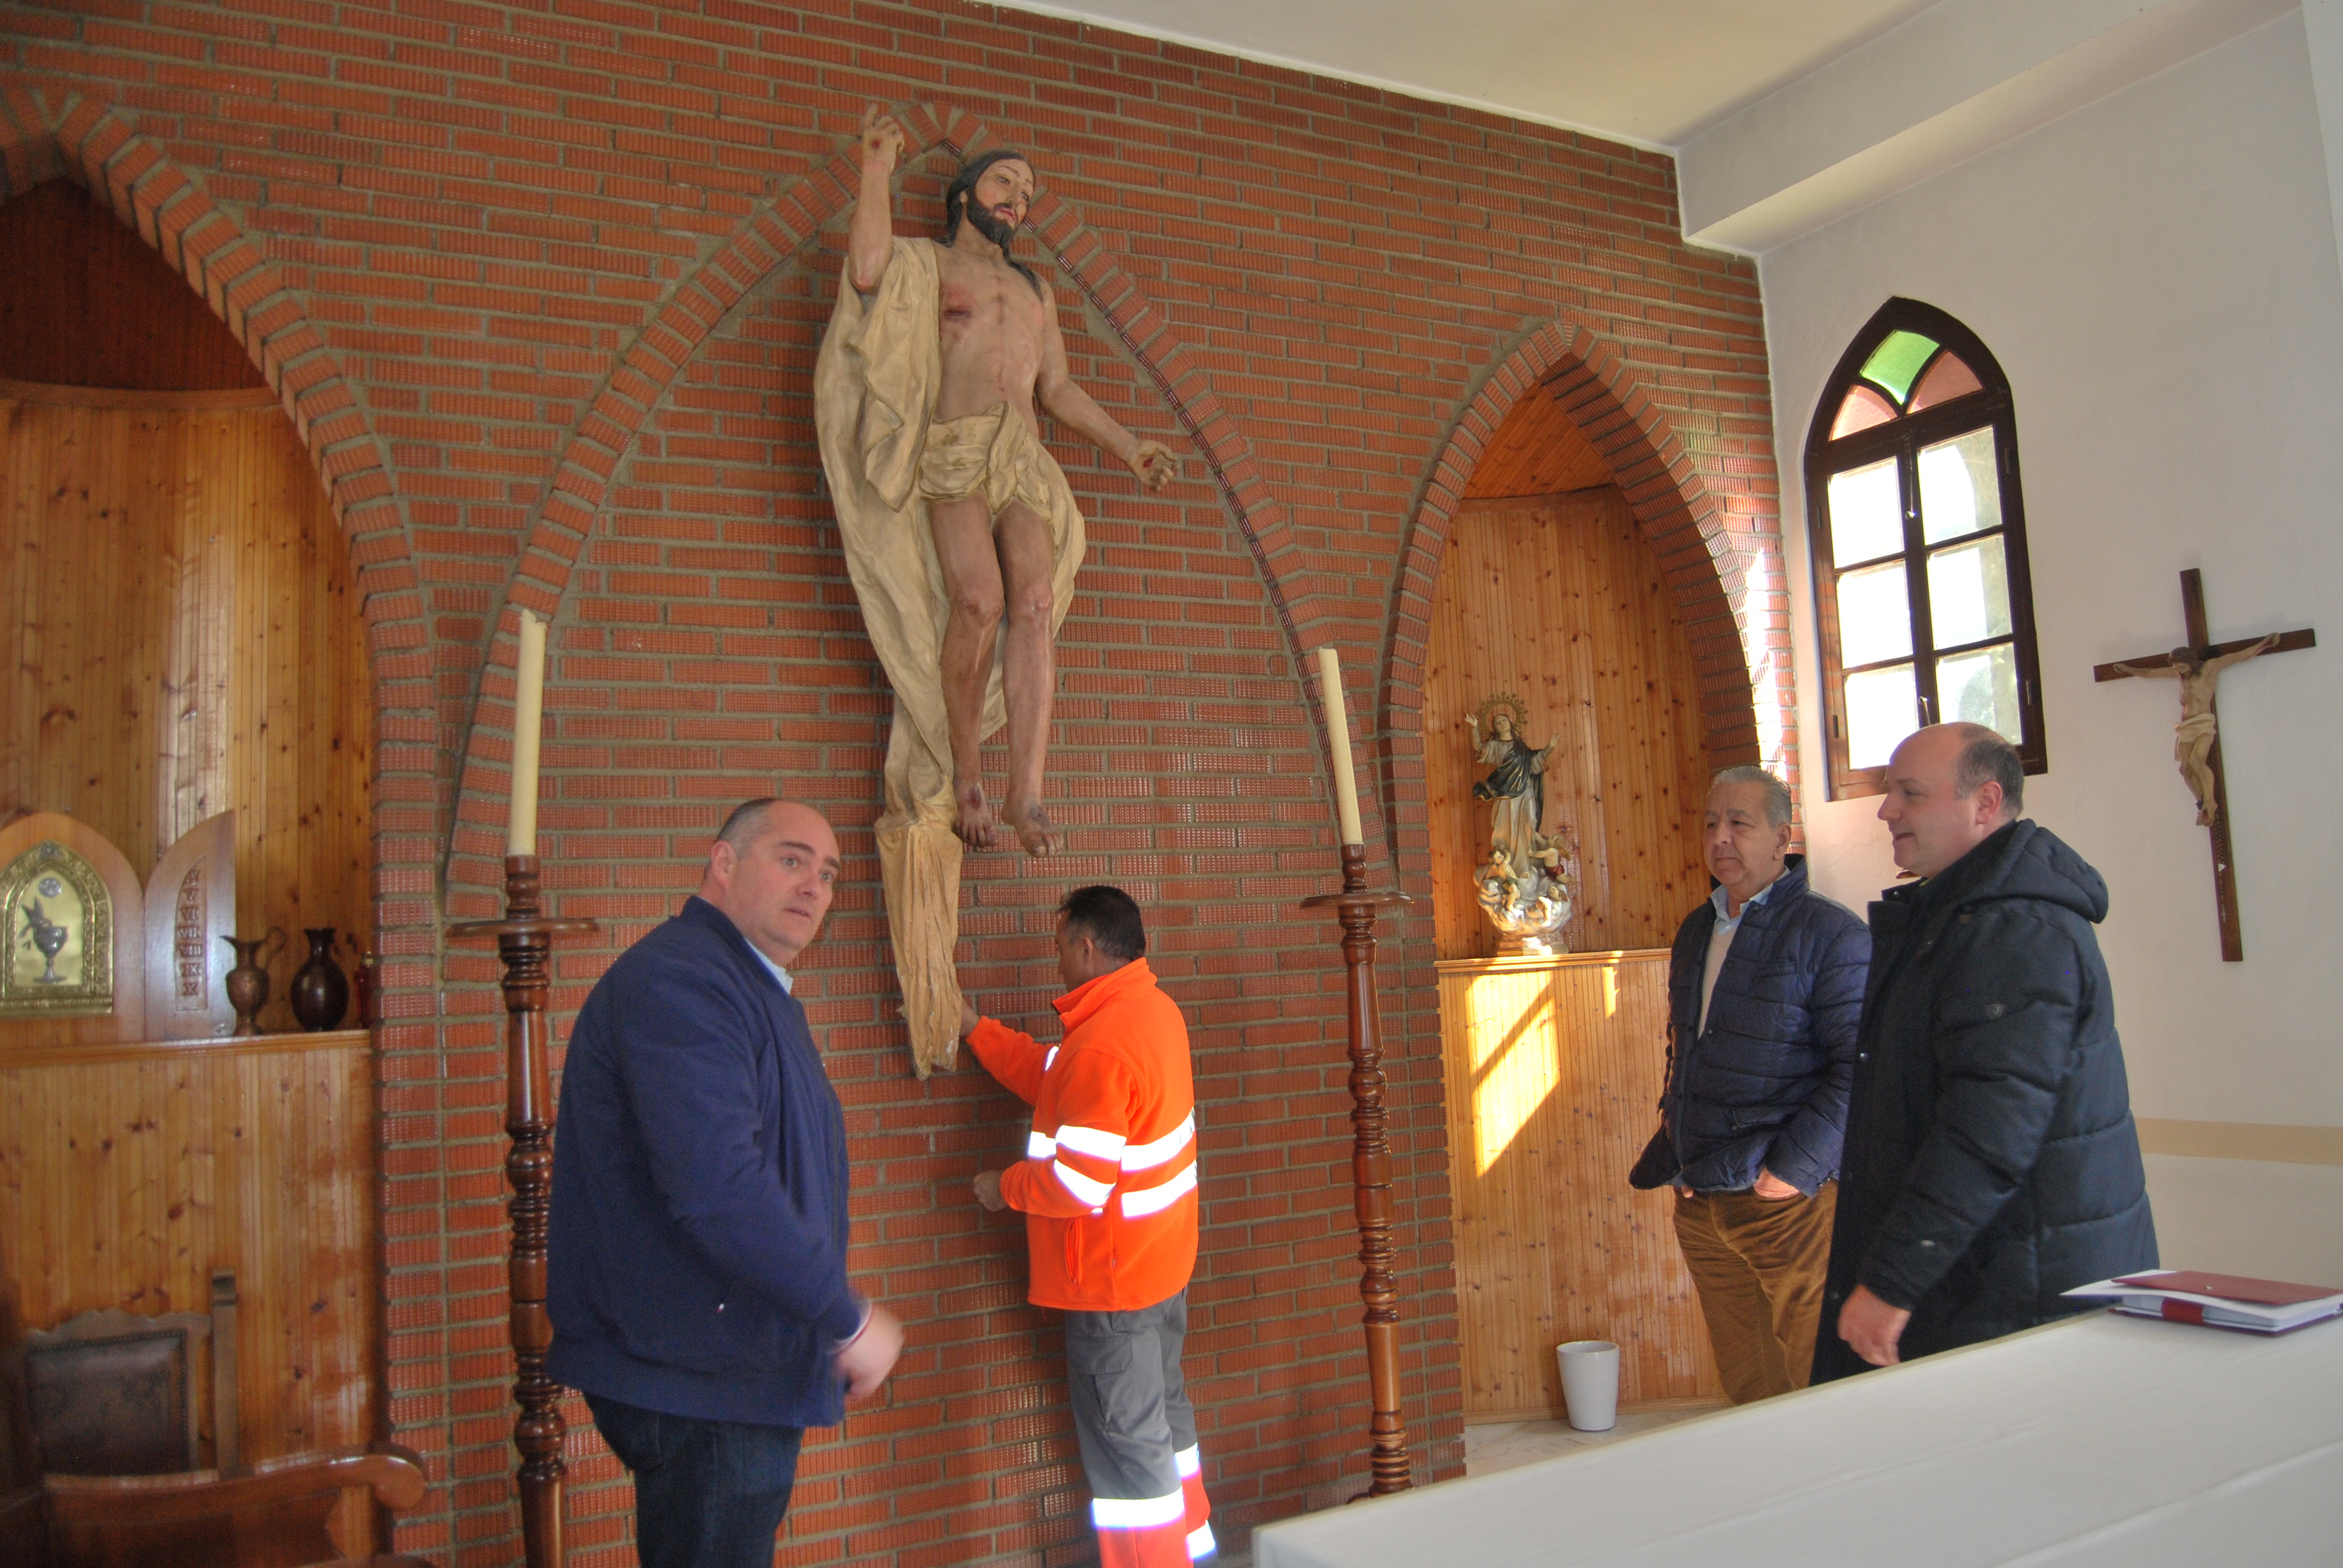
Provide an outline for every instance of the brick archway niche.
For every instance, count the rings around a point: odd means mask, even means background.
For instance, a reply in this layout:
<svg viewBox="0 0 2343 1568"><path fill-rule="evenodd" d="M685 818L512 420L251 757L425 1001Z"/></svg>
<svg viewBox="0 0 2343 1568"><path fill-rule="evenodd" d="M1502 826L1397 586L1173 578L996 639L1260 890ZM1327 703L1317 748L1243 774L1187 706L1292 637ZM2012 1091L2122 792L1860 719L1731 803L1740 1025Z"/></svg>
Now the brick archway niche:
<svg viewBox="0 0 2343 1568"><path fill-rule="evenodd" d="M1404 953L1396 985L1411 1069L1430 1081L1432 1105L1415 1131L1420 1145L1439 1144L1423 1161L1450 1195L1449 1267L1459 1268L1469 1242L1457 1218L1472 1159L1450 1145L1452 1129L1443 1111L1453 1045L1433 957L1436 944L1423 690L1437 584L1460 508L1510 413L1532 398L1549 401L1610 468L1686 630L1698 681L1697 749L1711 769L1755 761L1790 711L1786 677L1753 678L1776 612L1765 587L1779 580L1779 534L1769 514L1732 515L1710 485L1724 482L1725 464L1713 453L1695 462L1666 411L1655 403L1642 379L1649 373L1590 329L1564 320L1534 324L1497 364L1461 414L1423 483L1394 578L1379 679L1379 789L1398 887L1415 900L1393 924ZM1470 1355L1463 1312L1452 1320L1460 1373ZM1461 1308L1460 1275L1452 1273L1448 1288Z"/></svg>
<svg viewBox="0 0 2343 1568"><path fill-rule="evenodd" d="M0 204L59 176L79 183L159 254L210 307L242 345L278 398L310 456L347 538L376 663L377 699L385 715L402 706L429 712L427 689L398 684L428 679L424 667L402 668L397 651L421 648L426 635L405 531L380 442L324 338L260 246L150 139L139 136L117 111L77 93L54 101L29 89L0 91Z"/></svg>
<svg viewBox="0 0 2343 1568"><path fill-rule="evenodd" d="M1713 769L1767 759L1796 788L1794 743L1778 743L1763 758L1760 736L1788 735L1792 705L1785 664L1778 679L1753 680L1752 634L1763 617L1750 601L1766 576L1780 578L1778 528L1735 534L1680 439L1614 346L1575 324L1548 321L1534 327L1498 366L1466 407L1430 474L1396 575L1380 689L1381 786L1400 884L1418 900L1408 933L1430 940L1430 863L1422 831L1426 822L1423 683L1436 583L1456 515L1480 459L1514 404L1531 396L1550 398L1609 465L1660 565L1664 579L1685 624L1700 675L1701 745Z"/></svg>
<svg viewBox="0 0 2343 1568"><path fill-rule="evenodd" d="M373 1069L377 1095L387 1095L439 1050L433 1002L441 925L431 892L437 749L426 742L437 730L427 629L407 532L382 441L304 301L256 240L153 139L140 135L125 114L86 95L0 88L0 204L59 177L77 183L145 241L201 297L243 346L290 420L344 532L371 662L376 723L372 859L377 950L383 956ZM400 1440L424 1455L431 1489L401 1529L432 1532L444 1522L453 1491L446 1420L405 1422ZM390 1183L384 1182L373 1246L384 1247ZM397 1392L387 1376L380 1384L387 1410ZM444 1549L446 1534L431 1533L427 1550Z"/></svg>

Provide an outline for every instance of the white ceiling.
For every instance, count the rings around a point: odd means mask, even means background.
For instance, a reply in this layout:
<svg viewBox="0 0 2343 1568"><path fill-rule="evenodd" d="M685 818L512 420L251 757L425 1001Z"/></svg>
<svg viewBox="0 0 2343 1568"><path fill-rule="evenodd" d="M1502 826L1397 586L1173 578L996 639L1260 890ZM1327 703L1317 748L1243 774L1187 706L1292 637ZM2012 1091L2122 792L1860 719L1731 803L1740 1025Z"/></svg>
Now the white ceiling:
<svg viewBox="0 0 2343 1568"><path fill-rule="evenodd" d="M1934 0L1090 0L1081 4L1004 0L1010 8L1071 17L1266 62L1605 135L1634 145L1674 150L1702 128L1927 8Z"/></svg>

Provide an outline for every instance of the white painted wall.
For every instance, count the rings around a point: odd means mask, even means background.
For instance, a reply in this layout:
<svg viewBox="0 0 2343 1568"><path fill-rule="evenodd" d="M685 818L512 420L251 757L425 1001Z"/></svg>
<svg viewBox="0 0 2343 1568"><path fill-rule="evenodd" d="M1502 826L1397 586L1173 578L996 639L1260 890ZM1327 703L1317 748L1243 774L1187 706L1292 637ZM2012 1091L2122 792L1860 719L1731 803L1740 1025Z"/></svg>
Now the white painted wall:
<svg viewBox="0 0 2343 1568"><path fill-rule="evenodd" d="M2295 0L1938 0L1908 20L1704 129L1676 149L1684 232L1694 242L1755 255L1856 211L2298 8Z"/></svg>
<svg viewBox="0 0 2343 1568"><path fill-rule="evenodd" d="M1891 295L1926 300L1965 321L1996 351L2014 387L2042 658L2050 772L2028 781L2027 812L2069 841L2107 877L2114 908L2102 930L2139 1115L2157 1118L2343 1126L2343 279L2303 19L2293 13L1760 257L1775 386L1802 705L1806 817L1816 882L1859 910L1894 875L1871 801L1828 802L1802 477L1804 446L1823 381L1865 320ZM2092 665L2179 641L2178 571L2201 567L2217 639L2314 624L2325 647L2243 666L2223 680L2221 706L2247 956L2242 965L2218 961L2207 840L2168 757L2177 695L2171 682L2092 683ZM2343 1224L2300 1168L2161 1158L2152 1163L2171 1260L2220 1246L2221 1213L2258 1192L2281 1216L2335 1233ZM2225 1201L2216 1205L2177 1186L2218 1164Z"/></svg>

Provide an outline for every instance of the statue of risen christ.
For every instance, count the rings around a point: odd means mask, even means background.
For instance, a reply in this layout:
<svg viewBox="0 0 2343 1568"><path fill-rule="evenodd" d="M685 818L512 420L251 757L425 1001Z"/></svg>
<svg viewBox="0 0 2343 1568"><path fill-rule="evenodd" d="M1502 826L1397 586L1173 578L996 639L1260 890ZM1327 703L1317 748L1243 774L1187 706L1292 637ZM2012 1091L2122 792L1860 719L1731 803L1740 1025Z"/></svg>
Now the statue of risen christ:
<svg viewBox="0 0 2343 1568"><path fill-rule="evenodd" d="M1021 155L997 148L970 158L945 196L947 242L933 250L940 307L940 369L918 480L950 608L940 649L940 679L949 730L955 831L970 848L991 848L998 833L978 761L987 684L998 654L1003 671L1010 750L1006 822L1028 853L1043 858L1060 847L1060 834L1040 800L1054 689L1053 633L1063 608L1053 602L1053 538L1047 515L1065 483L1040 443L1035 406L1127 465L1149 491L1161 489L1174 464L1162 446L1134 437L1071 380L1051 285L1009 253L1034 197L1035 173ZM893 235L890 181L906 138L900 125L874 107L867 112L860 144L860 185L850 228L849 273L853 287L867 298L880 290L901 246Z"/></svg>
<svg viewBox="0 0 2343 1568"><path fill-rule="evenodd" d="M996 149L970 157L946 193L946 243L893 236L889 186L907 136L898 122L872 108L860 133L860 179L840 288L815 369L815 417L825 472L862 619L896 698L883 774L884 809L872 827L885 879L888 922L916 1068L920 1075L954 1059L961 1000L953 962L962 851L994 847L1001 829L983 787L980 744L1005 723L1010 734L1006 825L1033 857L1057 852L1062 835L1041 802L1054 689L1053 636L1066 613L1085 547L1084 525L1064 476L1039 437L1037 407L1125 464L1150 492L1169 482L1174 459L1161 445L1134 437L1071 381L1051 286L1009 252L1034 196L1034 169L1021 155Z"/></svg>

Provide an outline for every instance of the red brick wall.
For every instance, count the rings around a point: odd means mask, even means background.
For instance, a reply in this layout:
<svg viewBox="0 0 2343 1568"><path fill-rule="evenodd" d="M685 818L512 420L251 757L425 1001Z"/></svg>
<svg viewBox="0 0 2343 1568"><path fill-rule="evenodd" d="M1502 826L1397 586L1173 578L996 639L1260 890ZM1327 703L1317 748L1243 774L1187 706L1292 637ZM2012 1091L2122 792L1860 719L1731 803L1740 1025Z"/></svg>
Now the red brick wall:
<svg viewBox="0 0 2343 1568"><path fill-rule="evenodd" d="M1117 879L1149 904L1160 969L1195 1023L1207 1227L1189 1361L1223 1533L1342 1496L1363 1481L1365 1393L1350 1212L1347 1069L1332 929L1293 907L1333 879L1324 753L1300 656L1327 640L1344 650L1378 877L1426 891L1416 685L1425 611L1453 498L1505 407L1543 383L1613 457L1694 624L1714 756L1787 753L1785 642L1763 335L1750 268L1680 245L1667 160L1574 136L1059 22L957 5L560 5L546 9L401 0L381 9L289 0L203 5L83 0L63 8L0 4L0 167L10 193L61 174L102 193L219 309L284 396L355 539L381 707L378 891L391 1022L380 1031L392 1429L428 1458L436 1487L398 1544L468 1566L516 1562L503 1332L500 1014L490 960L443 946L440 919L489 911L505 804L514 606L555 616L542 843L559 913L599 919L605 937L562 950L557 1003L567 1018L611 955L677 904L726 805L777 787L825 806L850 857L835 914L804 975L855 1139L855 1269L911 1326L890 1399L809 1448L784 1551L789 1563L1079 1560L1087 1531L1053 1333L1023 1296L1020 1234L966 1199L967 1176L1018 1148L1019 1108L979 1072L914 1081L897 1019L870 832L889 700L848 586L811 446L809 371L834 286L853 124L873 98L913 120L904 226L925 231L960 149L990 140L1028 148L1045 186L1028 253L1052 263L1077 374L1121 418L1182 452L1182 479L1154 499L1092 452L1054 442L1091 519L1092 548L1063 638L1054 808L1073 828L1070 857L1041 872L1002 854L972 859L962 938L986 1010L1040 1025L1051 990L1047 911L1071 879ZM1407 1417L1421 1478L1460 1469L1461 1435L1431 931L1427 914L1388 924L1382 957L1407 1345ZM581 1563L628 1562L625 1483L572 1403L573 1533Z"/></svg>

